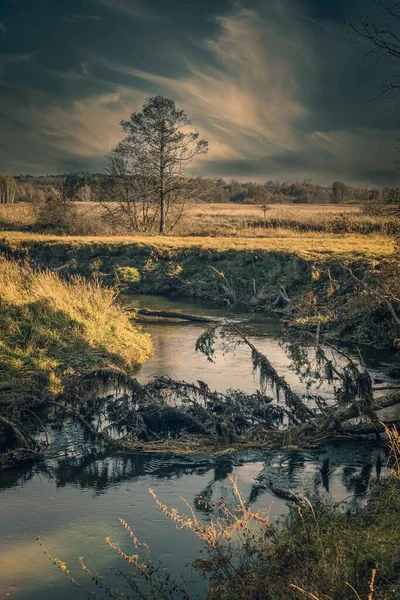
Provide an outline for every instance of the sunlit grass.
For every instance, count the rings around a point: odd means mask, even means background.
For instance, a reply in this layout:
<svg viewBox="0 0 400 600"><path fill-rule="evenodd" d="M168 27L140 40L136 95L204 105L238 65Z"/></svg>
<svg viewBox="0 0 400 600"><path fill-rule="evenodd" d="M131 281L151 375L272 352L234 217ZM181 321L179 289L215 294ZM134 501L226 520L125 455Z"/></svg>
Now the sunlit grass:
<svg viewBox="0 0 400 600"><path fill-rule="evenodd" d="M270 206L265 219L258 205L229 203L219 204L204 203L200 204L188 204L183 215L173 233L177 236L201 236L251 238L287 237L304 233L308 235L315 233L324 235L349 234L366 236L375 235L392 235L399 231L400 224L387 217L378 217L364 214L361 206L335 205L308 205L278 204ZM106 207L97 203L79 202L74 204L78 211L79 218L72 221L66 229L68 234L91 236L124 236L127 232L122 226L109 221ZM7 231L15 230L30 231L38 231L37 216L37 207L26 203L20 203L12 205L0 205L0 230Z"/></svg>
<svg viewBox="0 0 400 600"><path fill-rule="evenodd" d="M129 318L115 302L116 290L103 288L98 282L76 277L64 282L57 274L47 271L39 272L11 261L0 259L0 351L1 379L9 381L12 392L6 391L4 398L18 397L23 399L26 394L33 396L46 392L56 394L62 391L63 377L99 367L111 366L127 369L134 369L152 355L152 344L150 338L133 326Z"/></svg>
<svg viewBox="0 0 400 600"><path fill-rule="evenodd" d="M352 234L342 235L331 235L314 232L305 234L295 233L290 230L270 230L270 237L217 237L136 235L102 236L60 236L49 234L38 234L18 232L2 232L1 237L12 243L18 245L25 242L37 242L51 244L65 243L74 246L80 246L94 244L121 245L136 244L146 246L151 246L168 249L191 248L209 249L219 251L236 250L292 252L303 256L319 256L335 254L348 254L362 256L388 256L394 253L394 241L389 237L378 235L365 236Z"/></svg>

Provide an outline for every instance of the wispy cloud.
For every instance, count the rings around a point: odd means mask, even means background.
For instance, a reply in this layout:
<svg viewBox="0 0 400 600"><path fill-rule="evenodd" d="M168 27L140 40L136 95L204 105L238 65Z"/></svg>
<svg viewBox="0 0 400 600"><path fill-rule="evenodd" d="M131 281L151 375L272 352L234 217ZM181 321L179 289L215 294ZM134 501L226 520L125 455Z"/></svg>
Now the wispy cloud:
<svg viewBox="0 0 400 600"><path fill-rule="evenodd" d="M0 34L1 34L5 35L8 31L8 29L5 25L4 23L0 22Z"/></svg>
<svg viewBox="0 0 400 600"><path fill-rule="evenodd" d="M143 20L158 20L159 16L156 12L152 10L141 0L96 0L102 5L109 9L122 13L134 19Z"/></svg>
<svg viewBox="0 0 400 600"><path fill-rule="evenodd" d="M121 88L118 92L94 96L90 98L73 102L71 106L65 107L56 106L45 111L39 109L36 114L49 144L81 157L88 158L95 156L105 155L108 151L118 143L122 136L118 123L132 110L132 106L140 106L146 96L139 92Z"/></svg>
<svg viewBox="0 0 400 600"><path fill-rule="evenodd" d="M35 159L43 170L97 168L100 158L122 138L119 121L139 109L148 95L161 94L173 97L192 119L193 124L210 143L210 152L193 168L208 175L260 180L311 177L324 184L340 178L347 182L391 182L397 178L394 159L397 132L395 119L376 118L380 111L365 108L365 98L375 84L369 66L360 85L357 77L361 63L347 47L346 32L340 23L326 19L316 21L301 0L243 0L232 4L223 15L212 17L213 27L204 23L183 29L178 18L165 24L168 37L155 35L154 21L162 15L154 6L159 3L142 0L92 0L93 14L66 13L64 19L70 23L110 20L110 37L102 45L96 35L87 38L87 48L77 47L72 27L62 27L67 42L74 41L75 54L62 69L58 61L35 61L35 86L42 78L55 84L51 93L49 86L37 95L21 84L20 90L26 90L27 99L0 95L0 126L11 141L7 151L0 149L0 160L9 165L12 155L21 162L33 160L30 148L35 148ZM23 65L35 59L36 53L0 54L0 73L15 74L19 63L22 79L27 70ZM140 34L140 57L129 44L131 32ZM171 11L180 9L184 2L171 0ZM118 27L122 20L129 22L122 36ZM338 90L337 80L344 82Z"/></svg>
<svg viewBox="0 0 400 600"><path fill-rule="evenodd" d="M63 20L69 23L73 23L77 21L83 20L90 21L100 21L104 20L102 16L95 14L69 14L65 16L64 15Z"/></svg>
<svg viewBox="0 0 400 600"><path fill-rule="evenodd" d="M23 53L5 54L0 54L0 74L3 74L9 65L14 65L24 63L28 63L32 61L38 53L38 51L34 51L32 52Z"/></svg>

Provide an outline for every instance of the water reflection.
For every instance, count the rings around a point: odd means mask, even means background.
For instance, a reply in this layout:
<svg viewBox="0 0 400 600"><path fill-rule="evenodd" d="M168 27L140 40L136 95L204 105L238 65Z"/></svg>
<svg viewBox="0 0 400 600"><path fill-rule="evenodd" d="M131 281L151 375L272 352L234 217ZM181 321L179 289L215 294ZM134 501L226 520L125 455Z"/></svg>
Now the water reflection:
<svg viewBox="0 0 400 600"><path fill-rule="evenodd" d="M268 510L271 519L279 518L287 509L287 501L278 490L307 495L329 496L337 502L345 501L349 507L355 507L365 501L371 479L379 475L385 464L384 447L375 442L361 446L328 445L325 452L311 451L281 452L251 451L216 457L192 456L174 456L140 453L88 453L84 455L49 458L32 468L5 472L0 479L0 513L2 517L2 535L0 539L0 558L2 565L0 580L0 598L10 593L15 600L69 600L72 592L67 581L49 568L48 563L35 545L33 534L39 532L55 554L79 571L77 557L83 555L94 569L107 573L108 567L121 567L117 558L107 550L103 537L111 533L114 539L122 539L116 521L120 516L130 523L141 540L149 543L154 556L160 556L171 575L191 577L190 568L183 567L196 558L201 546L189 532L178 531L160 512L149 496L148 489L153 488L160 499L168 505L187 511L179 497L183 497L194 506L199 518L209 520L220 502L233 506L237 504L227 475L232 473L237 479L243 498L256 510ZM322 469L329 460L329 469ZM29 568L22 566L29 559ZM194 582L193 589L201 584Z"/></svg>
<svg viewBox="0 0 400 600"><path fill-rule="evenodd" d="M248 498L250 504L255 502L266 492L272 493L270 483L275 488L310 494L329 494L336 500L341 500L343 495L354 500L361 499L366 496L371 478L379 477L386 461L384 443L369 443L362 446L349 444L329 444L323 451L292 451L288 452L266 451L249 451L220 456L182 456L145 453L109 453L89 452L83 455L46 460L30 468L5 471L0 480L0 492L15 487L22 487L34 477L45 477L58 488L73 486L84 491L90 491L96 495L106 493L111 488L122 485L126 482L132 483L143 477L155 479L177 479L208 474L209 479L204 487L199 490L193 489L196 506L202 512L207 512L208 507L215 495L215 490L220 482L226 482L230 474L241 471L246 465L259 465L258 470L247 483L250 487Z"/></svg>
<svg viewBox="0 0 400 600"><path fill-rule="evenodd" d="M256 510L268 509L272 518L278 518L287 508L287 501L275 493L280 490L308 495L316 493L339 502L345 500L353 506L365 501L371 480L384 474L386 459L382 443L375 439L363 443L329 444L323 452L316 450L282 452L250 451L221 456L175 456L140 453L106 453L89 445L79 429L64 427L63 432L53 431L51 445L43 461L33 466L4 472L0 477L0 513L1 517L0 558L0 598L10 596L16 600L68 600L80 597L39 552L33 538L33 533L40 533L54 554L79 570L76 558L82 554L91 567L102 572L110 566L121 566L103 542L109 533L115 539L121 539L117 517L127 519L140 539L149 543L154 556L161 556L166 569L174 576L191 577L190 569L183 567L197 557L201 544L188 532L179 530L163 516L149 497L148 488L152 487L164 503L186 510L179 498L184 497L194 506L199 518L209 519L213 508L221 501L233 504L232 487L227 479L230 472L236 477L243 496ZM190 381L204 380L211 388L222 390L236 388L251 393L257 389L259 382L252 376L249 354L243 347L212 364L195 352L194 343L203 327L193 324L171 324L149 323L145 326L155 339L156 356L142 368L139 376L144 382L152 375L165 375ZM276 317L265 315L251 317L233 313L228 316L242 320L241 326L261 350L265 351L298 392L304 392L304 387L287 368L288 360L274 335L279 334L280 325ZM134 301L151 308L172 308L194 312L192 304L151 298L141 298ZM217 308L195 306L199 314L222 314ZM366 357L377 373L383 368L375 356Z"/></svg>

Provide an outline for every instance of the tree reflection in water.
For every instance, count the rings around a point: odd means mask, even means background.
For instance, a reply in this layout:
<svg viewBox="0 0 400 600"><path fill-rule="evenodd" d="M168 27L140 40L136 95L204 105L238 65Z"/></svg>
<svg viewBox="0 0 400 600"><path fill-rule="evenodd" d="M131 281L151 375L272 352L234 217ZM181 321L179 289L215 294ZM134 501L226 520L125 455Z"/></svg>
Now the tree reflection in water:
<svg viewBox="0 0 400 600"><path fill-rule="evenodd" d="M78 455L50 458L32 466L8 471L2 474L0 491L16 486L21 487L36 474L54 481L57 487L73 486L85 490L90 490L95 494L102 494L110 488L148 476L158 479L170 479L210 473L211 477L206 485L194 495L194 503L197 510L206 517L218 502L231 500L231 493L227 478L230 473L239 474L246 465L260 466L259 472L252 476L247 493L248 504L253 504L266 494L276 495L276 490L285 490L311 495L331 494L334 500L342 501L346 497L350 503L366 498L371 480L380 474L386 463L384 445L376 442L362 445L338 444L327 446L323 451L293 451L287 452L265 451L249 451L221 456L183 456L142 453L103 453L94 450Z"/></svg>

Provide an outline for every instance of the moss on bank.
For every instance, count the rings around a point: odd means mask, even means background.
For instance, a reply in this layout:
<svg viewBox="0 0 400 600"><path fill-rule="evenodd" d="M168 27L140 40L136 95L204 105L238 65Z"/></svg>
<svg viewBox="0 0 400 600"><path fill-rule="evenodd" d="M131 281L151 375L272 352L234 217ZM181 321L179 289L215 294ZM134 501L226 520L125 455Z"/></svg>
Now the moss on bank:
<svg viewBox="0 0 400 600"><path fill-rule="evenodd" d="M126 292L163 295L216 301L226 306L236 305L257 311L283 307L292 323L314 327L318 320L337 339L389 348L400 333L385 304L376 296L366 293L340 263L346 262L361 280L366 277L371 287L378 290L399 285L393 274L398 263L394 257L391 242L378 246L381 258L377 260L378 247L373 253L367 244L363 252L352 247L352 238L336 238L336 251L326 247L327 241L318 248L314 242L305 250L306 239L299 240L298 250L292 240L271 240L283 246L275 249L270 240L253 240L253 248L247 239L242 247L239 240L213 239L203 240L172 238L140 238L136 241L126 238L65 238L11 235L0 240L0 252L11 258L28 258L40 266L58 270L64 275L78 274L88 278L95 276L108 286L118 282Z"/></svg>
<svg viewBox="0 0 400 600"><path fill-rule="evenodd" d="M63 389L63 380L66 376L77 375L96 368L115 367L131 372L151 356L152 348L150 337L134 327L128 317L115 302L116 290L103 288L96 280L89 281L79 277L63 280L55 273L35 271L30 267L20 265L10 260L0 259L0 403L7 404L59 394Z"/></svg>

